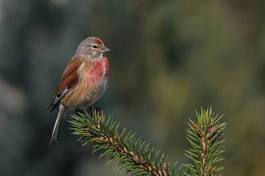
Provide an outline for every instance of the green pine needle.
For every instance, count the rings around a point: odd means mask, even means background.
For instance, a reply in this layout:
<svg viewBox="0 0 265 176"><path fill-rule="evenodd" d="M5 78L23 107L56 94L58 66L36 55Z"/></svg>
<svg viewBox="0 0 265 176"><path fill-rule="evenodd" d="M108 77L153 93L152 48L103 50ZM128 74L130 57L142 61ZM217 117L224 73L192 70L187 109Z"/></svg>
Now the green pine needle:
<svg viewBox="0 0 265 176"><path fill-rule="evenodd" d="M153 147L140 137L124 128L125 129L119 129L119 124L110 117L106 117L103 113L98 113L94 110L90 115L86 112L82 113L74 114L69 122L71 123L71 128L74 134L78 136L78 141L83 145L91 145L93 153L98 152L100 153L99 158L104 157L110 158L107 164L112 162L116 163L121 171L133 176L171 176L175 175L180 176L216 176L223 168L219 163L224 160L223 156L224 152L224 135L225 123L220 122L222 117L214 113L211 108L209 108L196 113L196 121L188 120L187 139L191 147L184 153L191 162L190 163L182 164L179 169L176 169L176 163L172 163L168 161L168 156L164 154L159 150Z"/></svg>
<svg viewBox="0 0 265 176"><path fill-rule="evenodd" d="M169 176L173 176L175 169L175 164L168 161L167 156L157 149L153 147L148 143L144 141L141 137L137 137L136 134L129 131L125 129L119 130L119 124L110 117L106 117L103 113L96 113L94 110L93 113L89 115L86 111L84 114L79 113L73 115L71 120L69 121L74 134L78 136L78 141L80 141L82 145L90 144L93 148L93 152L101 152L99 158L103 157L107 157L110 159L108 163L113 162L117 163L122 171L130 174L131 175L140 175Z"/></svg>
<svg viewBox="0 0 265 176"><path fill-rule="evenodd" d="M224 135L225 123L220 122L222 117L214 113L211 108L205 110L201 109L201 111L196 113L197 118L196 122L189 120L188 124L187 135L187 139L191 147L186 151L186 156L191 160L191 164L185 164L184 166L186 169L186 174L190 175L199 176L214 176L218 174L223 168L219 163L224 160L223 156L224 150L224 141L223 137Z"/></svg>

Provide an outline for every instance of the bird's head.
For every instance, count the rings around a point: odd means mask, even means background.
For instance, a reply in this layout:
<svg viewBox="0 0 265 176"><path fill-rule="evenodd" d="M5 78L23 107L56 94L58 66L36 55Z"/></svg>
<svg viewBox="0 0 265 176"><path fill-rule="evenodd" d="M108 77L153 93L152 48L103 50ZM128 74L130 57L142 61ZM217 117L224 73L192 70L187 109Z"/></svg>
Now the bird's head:
<svg viewBox="0 0 265 176"><path fill-rule="evenodd" d="M100 38L96 37L88 37L88 38L81 42L77 48L76 50L76 54L94 59L95 58L102 58L104 52L110 51L110 49L106 47L104 43Z"/></svg>

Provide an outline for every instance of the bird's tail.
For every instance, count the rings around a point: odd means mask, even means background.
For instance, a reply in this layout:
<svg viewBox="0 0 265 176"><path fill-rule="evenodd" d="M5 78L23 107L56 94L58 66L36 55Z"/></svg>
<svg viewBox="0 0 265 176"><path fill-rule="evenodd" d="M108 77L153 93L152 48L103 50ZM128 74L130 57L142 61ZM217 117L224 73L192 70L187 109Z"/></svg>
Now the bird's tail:
<svg viewBox="0 0 265 176"><path fill-rule="evenodd" d="M59 137L59 132L62 121L64 117L65 108L64 105L60 104L59 106L59 110L58 111L57 116L53 129L52 133L49 143L50 146L53 143L58 141Z"/></svg>

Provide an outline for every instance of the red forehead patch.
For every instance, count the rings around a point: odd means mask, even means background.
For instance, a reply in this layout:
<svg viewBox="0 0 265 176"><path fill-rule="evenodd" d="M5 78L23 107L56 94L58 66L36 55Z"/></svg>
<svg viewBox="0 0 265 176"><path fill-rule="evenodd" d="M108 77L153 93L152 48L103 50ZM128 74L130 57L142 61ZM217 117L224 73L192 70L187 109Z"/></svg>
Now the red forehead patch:
<svg viewBox="0 0 265 176"><path fill-rule="evenodd" d="M102 45L103 45L103 41L99 38L96 38L95 41L97 44Z"/></svg>

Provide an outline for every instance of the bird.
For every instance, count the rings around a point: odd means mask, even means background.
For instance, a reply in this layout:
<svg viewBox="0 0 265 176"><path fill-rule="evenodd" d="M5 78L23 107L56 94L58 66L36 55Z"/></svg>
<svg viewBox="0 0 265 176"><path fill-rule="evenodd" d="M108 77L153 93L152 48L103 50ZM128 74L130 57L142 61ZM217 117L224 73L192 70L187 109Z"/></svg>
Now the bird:
<svg viewBox="0 0 265 176"><path fill-rule="evenodd" d="M57 115L52 132L49 143L49 145L58 141L59 136L59 132L62 121L66 113L70 110L75 110L90 107L101 98L106 90L107 85L109 76L109 59L103 54L111 50L106 46L101 38L97 37L88 37L79 44L75 51L75 53L64 70L57 86L54 93L53 100L49 107L50 112L57 109Z"/></svg>

